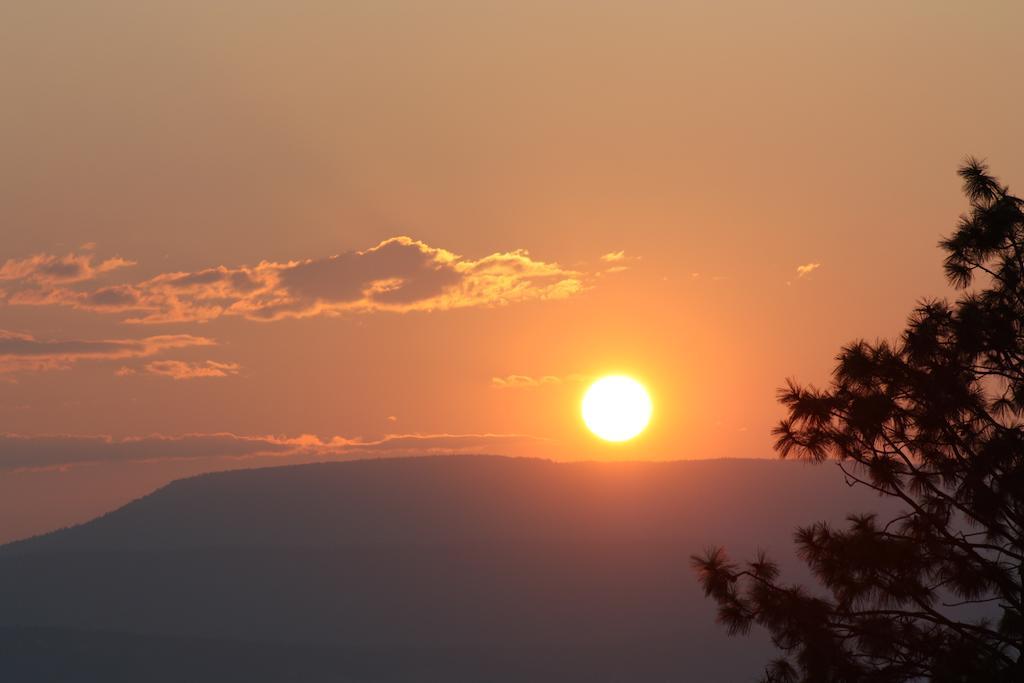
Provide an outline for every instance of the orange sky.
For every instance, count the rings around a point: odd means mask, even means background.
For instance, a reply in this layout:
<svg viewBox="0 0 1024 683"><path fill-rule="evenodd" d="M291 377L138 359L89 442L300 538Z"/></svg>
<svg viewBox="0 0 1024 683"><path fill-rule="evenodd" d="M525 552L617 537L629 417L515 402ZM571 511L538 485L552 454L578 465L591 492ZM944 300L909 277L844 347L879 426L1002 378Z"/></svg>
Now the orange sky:
<svg viewBox="0 0 1024 683"><path fill-rule="evenodd" d="M965 154L980 155L1012 188L1024 186L1023 98L1014 80L1024 54L1018 34L1024 9L1014 3L510 2L108 2L9 3L1 8L0 226L0 472L0 541L86 518L182 475L209 469L369 454L468 451L568 458L771 457L770 429L781 414L773 394L787 376L826 382L834 353L851 338L894 336L919 297L948 295L935 245L964 207L954 169ZM650 430L628 444L606 445L584 432L577 406L588 377L625 372L647 383L656 405Z"/></svg>

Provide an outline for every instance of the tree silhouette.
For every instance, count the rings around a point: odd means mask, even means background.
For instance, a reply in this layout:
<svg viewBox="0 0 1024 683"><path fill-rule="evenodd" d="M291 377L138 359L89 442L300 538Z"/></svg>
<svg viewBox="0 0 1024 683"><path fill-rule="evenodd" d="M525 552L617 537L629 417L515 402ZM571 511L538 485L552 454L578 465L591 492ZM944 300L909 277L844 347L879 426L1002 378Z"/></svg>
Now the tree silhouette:
<svg viewBox="0 0 1024 683"><path fill-rule="evenodd" d="M885 522L872 515L852 515L843 529L820 522L796 531L799 554L826 590L819 595L798 586L778 583L778 567L762 555L743 565L734 564L720 548L692 558L705 592L719 604L719 618L731 634L746 633L754 623L766 628L785 656L767 666L763 681L1024 681L1024 608L1021 589L1024 566L1024 203L991 175L984 163L970 157L959 170L970 206L951 237L940 242L950 283L966 291L956 302L924 301L911 315L898 342L855 342L842 349L827 390L788 381L778 396L789 412L774 431L781 457L794 456L816 462L835 459L849 485L863 485L900 502L902 512Z"/></svg>

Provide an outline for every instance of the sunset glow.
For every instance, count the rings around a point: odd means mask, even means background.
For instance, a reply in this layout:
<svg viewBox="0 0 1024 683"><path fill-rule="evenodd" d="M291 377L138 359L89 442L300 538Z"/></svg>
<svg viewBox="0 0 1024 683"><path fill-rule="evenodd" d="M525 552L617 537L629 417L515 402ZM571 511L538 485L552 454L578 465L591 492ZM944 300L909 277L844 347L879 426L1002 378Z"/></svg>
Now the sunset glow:
<svg viewBox="0 0 1024 683"><path fill-rule="evenodd" d="M0 681L144 681L550 683L697 681L1024 681L1024 91L1014 79L1024 61L1024 2L513 1L112 0L101 2L0 2L0 150Z"/></svg>
<svg viewBox="0 0 1024 683"><path fill-rule="evenodd" d="M607 376L596 381L588 389L582 401L582 416L587 427L597 436L607 441L620 442L629 440L640 434L648 426L653 408L651 400L643 385L630 377L622 376Z"/></svg>

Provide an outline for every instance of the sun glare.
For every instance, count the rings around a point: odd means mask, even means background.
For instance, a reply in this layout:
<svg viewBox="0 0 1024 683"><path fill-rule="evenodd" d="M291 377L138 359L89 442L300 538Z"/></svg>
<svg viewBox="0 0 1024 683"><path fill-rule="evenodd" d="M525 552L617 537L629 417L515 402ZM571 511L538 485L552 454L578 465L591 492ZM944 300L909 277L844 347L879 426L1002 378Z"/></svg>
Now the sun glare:
<svg viewBox="0 0 1024 683"><path fill-rule="evenodd" d="M626 376L607 376L596 381L587 389L582 402L582 417L587 427L597 436L607 441L620 442L632 439L643 431L649 422L652 412L652 402L645 388L638 381Z"/></svg>

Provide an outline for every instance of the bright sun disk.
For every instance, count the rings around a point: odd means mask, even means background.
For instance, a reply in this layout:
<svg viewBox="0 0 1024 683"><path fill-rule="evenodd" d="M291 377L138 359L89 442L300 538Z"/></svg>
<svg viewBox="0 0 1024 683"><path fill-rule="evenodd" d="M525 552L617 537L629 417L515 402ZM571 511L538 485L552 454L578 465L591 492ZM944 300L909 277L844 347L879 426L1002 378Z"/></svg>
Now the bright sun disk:
<svg viewBox="0 0 1024 683"><path fill-rule="evenodd" d="M582 404L582 416L587 427L597 436L607 441L618 442L629 440L642 432L649 422L653 408L651 400L643 385L628 376L617 375L604 377L594 382L585 393Z"/></svg>

